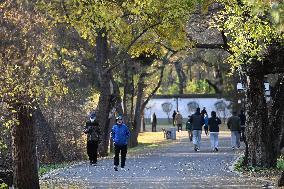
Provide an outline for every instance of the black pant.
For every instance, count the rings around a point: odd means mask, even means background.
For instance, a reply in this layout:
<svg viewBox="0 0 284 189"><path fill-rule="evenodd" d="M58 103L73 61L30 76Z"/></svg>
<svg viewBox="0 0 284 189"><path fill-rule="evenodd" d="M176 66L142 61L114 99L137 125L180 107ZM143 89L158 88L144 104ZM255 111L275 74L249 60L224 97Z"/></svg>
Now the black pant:
<svg viewBox="0 0 284 189"><path fill-rule="evenodd" d="M91 141L87 141L87 153L89 157L90 162L93 163L97 163L97 153L98 145L98 141L89 140Z"/></svg>
<svg viewBox="0 0 284 189"><path fill-rule="evenodd" d="M242 127L241 125L241 135L240 139L241 141L245 141L246 140L245 135L245 127Z"/></svg>
<svg viewBox="0 0 284 189"><path fill-rule="evenodd" d="M126 156L127 152L127 145L115 145L114 148L115 152L114 161L114 165L117 166L119 165L119 154L121 151L121 167L124 167L125 165Z"/></svg>
<svg viewBox="0 0 284 189"><path fill-rule="evenodd" d="M209 126L208 128L208 126L204 126L205 134L208 135Z"/></svg>

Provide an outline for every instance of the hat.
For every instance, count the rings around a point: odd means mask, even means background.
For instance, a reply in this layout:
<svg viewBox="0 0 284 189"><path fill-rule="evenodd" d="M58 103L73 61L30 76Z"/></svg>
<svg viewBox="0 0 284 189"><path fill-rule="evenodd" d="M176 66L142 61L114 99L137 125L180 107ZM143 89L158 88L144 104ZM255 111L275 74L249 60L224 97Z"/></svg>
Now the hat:
<svg viewBox="0 0 284 189"><path fill-rule="evenodd" d="M123 117L120 115L116 117L116 121L119 120L123 120Z"/></svg>
<svg viewBox="0 0 284 189"><path fill-rule="evenodd" d="M95 112L91 112L93 113L90 113L89 118L92 119L96 119L96 115Z"/></svg>

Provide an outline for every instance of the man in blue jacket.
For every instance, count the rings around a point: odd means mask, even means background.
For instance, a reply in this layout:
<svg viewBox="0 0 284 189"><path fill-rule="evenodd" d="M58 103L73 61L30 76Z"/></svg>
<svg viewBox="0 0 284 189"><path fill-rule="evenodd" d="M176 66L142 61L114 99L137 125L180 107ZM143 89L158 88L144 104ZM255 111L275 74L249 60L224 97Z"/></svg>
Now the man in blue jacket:
<svg viewBox="0 0 284 189"><path fill-rule="evenodd" d="M119 159L119 155L121 152L121 168L124 168L125 164L126 157L127 151L127 142L130 135L130 132L128 128L124 123L123 125L123 120L122 116L118 116L116 119L116 124L113 126L111 134L114 145L115 154L114 159L114 167L115 171L118 171Z"/></svg>

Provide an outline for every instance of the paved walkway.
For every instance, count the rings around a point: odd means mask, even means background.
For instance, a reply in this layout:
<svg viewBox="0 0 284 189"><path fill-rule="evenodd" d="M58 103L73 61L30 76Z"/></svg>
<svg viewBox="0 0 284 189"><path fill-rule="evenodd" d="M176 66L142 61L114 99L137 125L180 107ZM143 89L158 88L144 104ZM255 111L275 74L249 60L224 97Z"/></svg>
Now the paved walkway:
<svg viewBox="0 0 284 189"><path fill-rule="evenodd" d="M137 189L152 188L170 189L177 188L241 188L261 188L267 182L251 178L243 177L234 172L230 171L230 167L234 161L239 155L243 149L233 151L230 147L230 139L228 133L222 133L220 139L219 152L212 152L209 146L209 138L203 135L201 148L201 152L194 152L192 145L185 136L185 132L182 134L178 133L178 138L177 142L161 149L158 149L151 153L138 155L128 158L126 162L126 167L116 172L113 169L113 159L108 159L100 160L97 167L89 166L88 163L85 163L61 170L49 175L45 180L50 183L49 187L54 186L60 183L64 186L86 188L133 188Z"/></svg>

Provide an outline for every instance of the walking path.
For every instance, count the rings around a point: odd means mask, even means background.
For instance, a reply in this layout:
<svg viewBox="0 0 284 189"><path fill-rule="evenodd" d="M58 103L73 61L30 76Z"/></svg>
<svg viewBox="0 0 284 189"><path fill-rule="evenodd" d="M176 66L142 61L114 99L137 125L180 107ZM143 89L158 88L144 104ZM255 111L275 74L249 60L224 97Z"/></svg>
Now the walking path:
<svg viewBox="0 0 284 189"><path fill-rule="evenodd" d="M233 151L230 146L230 140L229 133L223 132L220 137L219 146L219 152L213 152L210 147L209 137L202 136L201 152L194 152L193 146L186 137L185 132L183 134L177 133L178 138L177 142L166 147L155 150L151 153L137 155L132 157L128 157L125 168L118 171L113 171L113 159L108 159L100 160L97 167L89 166L87 162L55 172L47 176L43 181L50 183L49 187L60 183L64 186L86 188L133 188L137 189L154 188L164 189L183 188L240 188L244 189L251 188L261 188L267 182L251 178L241 176L236 173L231 171L230 167L243 150L242 148L238 150Z"/></svg>

